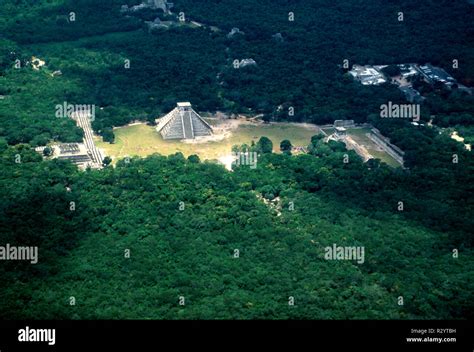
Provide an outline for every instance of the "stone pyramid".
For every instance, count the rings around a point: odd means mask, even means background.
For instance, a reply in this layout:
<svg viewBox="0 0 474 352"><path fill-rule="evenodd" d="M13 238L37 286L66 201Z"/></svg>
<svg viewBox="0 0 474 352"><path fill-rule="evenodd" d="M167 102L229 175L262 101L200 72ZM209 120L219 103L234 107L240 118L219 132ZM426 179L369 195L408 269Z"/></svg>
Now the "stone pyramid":
<svg viewBox="0 0 474 352"><path fill-rule="evenodd" d="M165 140L174 139L194 139L195 137L211 135L212 133L212 127L197 113L193 110L189 102L182 102L177 104L177 107L169 113L157 121L158 125L157 130Z"/></svg>

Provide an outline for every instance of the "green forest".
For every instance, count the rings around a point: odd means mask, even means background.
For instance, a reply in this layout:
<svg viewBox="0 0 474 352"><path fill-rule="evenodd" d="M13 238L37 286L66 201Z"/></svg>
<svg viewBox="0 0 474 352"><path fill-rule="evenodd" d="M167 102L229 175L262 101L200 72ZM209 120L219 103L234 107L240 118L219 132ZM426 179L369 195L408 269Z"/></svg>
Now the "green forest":
<svg viewBox="0 0 474 352"><path fill-rule="evenodd" d="M100 171L79 172L66 162L54 161L42 162L36 154L23 146L5 149L1 161L2 210L0 221L3 242L40 245L40 261L35 266L10 262L0 266L5 285L1 293L0 310L5 318L117 319L286 319L447 319L473 317L474 262L471 239L465 237L472 225L472 198L451 202L445 198L453 189L445 189L437 194L424 192L425 185L413 186L415 175L397 174L385 165L365 165L351 151L349 164L340 163L344 154L339 145L323 145L316 135L312 142L312 155L262 154L257 169L241 166L232 173L225 172L222 166L176 155L165 157L157 155L143 159L134 159ZM366 246L366 261L363 266L350 262L325 261L323 248L333 244ZM397 203L401 198L406 204L406 211L397 212ZM258 200L259 196L276 202L274 208ZM23 161L20 166L12 160L19 153ZM288 297L295 297L295 306L288 306ZM396 304L399 296L405 298L403 307ZM459 258L453 258L453 249L459 249ZM186 299L184 307L178 304L180 296ZM75 210L71 211L70 202L75 202ZM69 304L72 296L76 305Z"/></svg>
<svg viewBox="0 0 474 352"><path fill-rule="evenodd" d="M210 0L206 1L174 0L173 16L143 10L128 16L120 12L121 4L136 5L138 0L3 0L0 5L0 244L39 246L39 262L0 261L0 319L473 319L474 265L474 160L471 153L445 133L455 129L470 142L474 141L474 95L419 83L426 100L422 107L422 123L433 122L433 127L413 126L407 121L378 118L379 106L388 101L405 103L404 95L393 85L364 86L350 78L342 64L347 59L352 64L430 63L442 67L465 86L472 86L474 75L474 21L474 6L463 0L414 1L348 0ZM113 128L138 120L150 122L172 109L178 101L191 101L196 111L259 114L266 121L286 121L325 124L341 118L370 123L405 152L405 168L391 168L377 159L364 163L357 154L338 142L325 143L320 134L307 141L308 154L290 155L291 140L281 141L282 154L273 153L263 137L253 149L258 153L258 168L242 165L229 172L220 164L178 154L121 160L100 170L81 171L67 160L45 160L31 148L53 142L82 142L83 132L71 119L54 117L56 104L94 104L99 108L91 127L107 141L113 141ZM365 247L366 263L325 260L323 248L334 245ZM167 29L149 29L146 22L156 17L171 23ZM257 65L236 68L235 60L253 58ZM32 56L46 61L38 71L32 67ZM234 26L244 33L227 36ZM452 59L459 59L459 68L453 69ZM397 20L398 12L404 12L404 22ZM181 11L187 20L176 18Z"/></svg>

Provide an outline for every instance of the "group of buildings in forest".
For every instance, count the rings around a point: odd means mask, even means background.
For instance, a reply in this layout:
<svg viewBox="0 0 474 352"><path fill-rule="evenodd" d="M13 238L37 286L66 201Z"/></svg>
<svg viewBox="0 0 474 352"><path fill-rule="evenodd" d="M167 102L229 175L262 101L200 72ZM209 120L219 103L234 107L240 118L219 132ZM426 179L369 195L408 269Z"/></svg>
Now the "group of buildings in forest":
<svg viewBox="0 0 474 352"><path fill-rule="evenodd" d="M90 111L84 111L74 111L70 116L84 132L83 143L60 143L45 147L37 147L35 150L45 156L62 160L68 160L77 165L82 169L89 167L98 169L103 166L104 158L102 151L97 148L95 144L93 132L91 125L91 116Z"/></svg>
<svg viewBox="0 0 474 352"><path fill-rule="evenodd" d="M452 89L456 88L465 91L472 95L471 89L461 84L442 68L431 65L432 64L421 65L411 63L407 64L400 64L396 65L398 73L391 77L384 71L389 65L353 65L352 69L348 73L363 85L379 85L388 82L397 85L404 94L408 101L414 103L419 103L423 102L425 98L414 88L412 82L415 77L421 77L427 83L431 85L440 84L444 86L448 89Z"/></svg>

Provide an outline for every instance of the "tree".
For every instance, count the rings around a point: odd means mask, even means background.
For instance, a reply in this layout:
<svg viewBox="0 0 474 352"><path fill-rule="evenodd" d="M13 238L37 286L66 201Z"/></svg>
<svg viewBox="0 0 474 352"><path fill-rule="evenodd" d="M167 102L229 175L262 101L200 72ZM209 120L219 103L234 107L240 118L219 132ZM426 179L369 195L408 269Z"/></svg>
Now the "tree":
<svg viewBox="0 0 474 352"><path fill-rule="evenodd" d="M275 197L276 192L274 187L270 185L266 185L262 187L261 191L264 198L268 200L273 200Z"/></svg>
<svg viewBox="0 0 474 352"><path fill-rule="evenodd" d="M198 155L191 155L188 157L188 161L190 161L192 163L199 163L200 161L200 159Z"/></svg>
<svg viewBox="0 0 474 352"><path fill-rule="evenodd" d="M268 137L262 136L257 143L258 151L263 154L272 153L273 149L273 144L271 140Z"/></svg>
<svg viewBox="0 0 474 352"><path fill-rule="evenodd" d="M320 145L324 144L323 141L324 136L323 134L319 134L317 135L313 135L311 138L311 142L308 148L309 153L313 155L318 155L318 149L320 146Z"/></svg>
<svg viewBox="0 0 474 352"><path fill-rule="evenodd" d="M285 139L286 140L281 141L280 146L280 150L284 153L291 154L292 146L291 142L290 141Z"/></svg>
<svg viewBox="0 0 474 352"><path fill-rule="evenodd" d="M103 160L102 164L104 165L102 166L108 166L112 161L112 159L108 156L106 156Z"/></svg>
<svg viewBox="0 0 474 352"><path fill-rule="evenodd" d="M269 123L271 120L271 115L269 114L263 114L262 119L265 123Z"/></svg>
<svg viewBox="0 0 474 352"><path fill-rule="evenodd" d="M390 77L394 77L399 75L401 74L401 70L400 69L397 65L390 65L382 69L382 72L388 76Z"/></svg>
<svg viewBox="0 0 474 352"><path fill-rule="evenodd" d="M146 117L147 124L152 126L156 124L156 118L158 117L152 114L148 114Z"/></svg>
<svg viewBox="0 0 474 352"><path fill-rule="evenodd" d="M8 147L8 144L5 138L1 137L0 138L0 152L1 152L5 151Z"/></svg>
<svg viewBox="0 0 474 352"><path fill-rule="evenodd" d="M51 155L52 155L53 151L52 148L47 146L47 148L46 146L43 150L43 155L47 157Z"/></svg>
<svg viewBox="0 0 474 352"><path fill-rule="evenodd" d="M313 135L311 138L311 144L315 146L324 138L324 135L320 133L321 134Z"/></svg>
<svg viewBox="0 0 474 352"><path fill-rule="evenodd" d="M115 136L113 132L112 128L104 128L104 129L102 132L103 141L106 142L113 143L115 139Z"/></svg>

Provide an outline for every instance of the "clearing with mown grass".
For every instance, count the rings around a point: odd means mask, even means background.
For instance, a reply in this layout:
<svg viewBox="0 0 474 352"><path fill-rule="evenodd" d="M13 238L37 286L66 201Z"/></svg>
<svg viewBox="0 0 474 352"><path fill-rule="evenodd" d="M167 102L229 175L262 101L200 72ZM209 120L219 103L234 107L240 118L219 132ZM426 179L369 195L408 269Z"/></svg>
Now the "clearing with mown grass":
<svg viewBox="0 0 474 352"><path fill-rule="evenodd" d="M229 156L232 152L232 146L246 144L250 145L252 141L256 143L263 135L272 140L274 152L279 152L280 142L285 139L290 140L293 146L308 146L312 136L320 132L316 125L289 123L273 123L269 124L257 123L244 120L228 120L223 122L210 119L207 121L215 128L213 137L189 141L182 141L164 140L154 127L144 124L135 124L115 129L115 142L111 144L101 141L97 136L96 143L98 147L115 160L129 156L138 156L142 157L156 153L164 155L170 155L180 151L185 157L195 154L204 160L217 160Z"/></svg>

